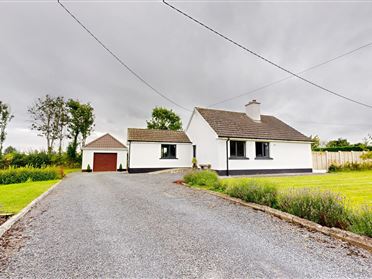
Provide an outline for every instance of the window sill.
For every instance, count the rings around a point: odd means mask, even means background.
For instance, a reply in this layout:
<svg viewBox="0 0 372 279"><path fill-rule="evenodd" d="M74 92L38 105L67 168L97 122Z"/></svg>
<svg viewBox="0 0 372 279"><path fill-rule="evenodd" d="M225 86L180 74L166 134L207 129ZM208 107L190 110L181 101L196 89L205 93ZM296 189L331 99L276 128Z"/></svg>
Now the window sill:
<svg viewBox="0 0 372 279"><path fill-rule="evenodd" d="M255 160L273 160L273 158L269 157L256 157Z"/></svg>
<svg viewBox="0 0 372 279"><path fill-rule="evenodd" d="M178 158L174 157L175 158L169 157L171 158L160 158L158 159L165 160L178 160Z"/></svg>
<svg viewBox="0 0 372 279"><path fill-rule="evenodd" d="M247 157L229 157L229 160L249 160L249 158Z"/></svg>

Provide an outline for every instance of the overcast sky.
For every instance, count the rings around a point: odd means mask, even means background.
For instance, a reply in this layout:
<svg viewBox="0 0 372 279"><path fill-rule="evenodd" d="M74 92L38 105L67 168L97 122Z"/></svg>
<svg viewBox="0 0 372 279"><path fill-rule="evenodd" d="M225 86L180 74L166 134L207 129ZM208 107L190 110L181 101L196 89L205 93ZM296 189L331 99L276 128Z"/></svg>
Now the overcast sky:
<svg viewBox="0 0 372 279"><path fill-rule="evenodd" d="M183 110L156 95L116 61L100 46L54 1L0 1L0 100L9 104L15 117L8 128L8 135L5 146L11 145L23 150L45 148L44 140L31 131L27 108L36 98L47 94L76 98L83 102L90 102L95 109L96 119L95 131L90 139L108 131L125 142L127 127L144 127L153 107L162 106L172 108L181 116L185 127L191 113ZM287 76L287 74L232 45L177 13L158 1L64 1L65 5L115 53L156 88L178 103L191 109L195 106L205 107L225 99L251 90ZM300 71L368 43L372 42L372 2L308 2L180 1L169 1L173 4L253 50L293 71ZM276 116L307 135L318 134L322 140L345 137L356 143L372 131L372 110L338 98L296 79L292 78L284 82L216 106L220 109L243 111L246 103L252 99L260 100L263 113ZM308 72L303 76L330 89L365 103L372 104L372 45L343 58Z"/></svg>

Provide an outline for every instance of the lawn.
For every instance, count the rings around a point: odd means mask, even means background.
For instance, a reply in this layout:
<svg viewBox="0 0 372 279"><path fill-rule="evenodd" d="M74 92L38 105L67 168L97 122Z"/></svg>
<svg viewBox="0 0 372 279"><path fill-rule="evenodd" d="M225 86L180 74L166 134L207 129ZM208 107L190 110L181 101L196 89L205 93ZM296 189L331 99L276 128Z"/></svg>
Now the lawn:
<svg viewBox="0 0 372 279"><path fill-rule="evenodd" d="M265 181L276 185L279 191L286 191L293 188L318 188L322 190L327 190L339 193L347 198L350 202L351 207L356 208L365 205L372 206L372 171L358 171L354 172L342 172L319 175L293 176L279 177L267 177L253 178L262 181ZM223 183L227 183L227 184L236 182L237 180L252 179L252 178L225 178Z"/></svg>
<svg viewBox="0 0 372 279"><path fill-rule="evenodd" d="M26 206L32 201L47 190L54 184L60 180L52 180L50 181L45 181L29 182L16 184L0 185L0 213L9 213L16 214Z"/></svg>

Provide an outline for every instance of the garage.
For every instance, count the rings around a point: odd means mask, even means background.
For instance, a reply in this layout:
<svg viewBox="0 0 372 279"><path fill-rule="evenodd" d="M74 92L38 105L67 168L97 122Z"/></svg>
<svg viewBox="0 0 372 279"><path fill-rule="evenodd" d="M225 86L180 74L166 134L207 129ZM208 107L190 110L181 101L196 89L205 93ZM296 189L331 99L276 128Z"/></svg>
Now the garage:
<svg viewBox="0 0 372 279"><path fill-rule="evenodd" d="M117 169L117 153L94 153L93 166L93 170L94 172L99 171L116 171Z"/></svg>
<svg viewBox="0 0 372 279"><path fill-rule="evenodd" d="M83 147L82 152L82 171L91 171L95 172L112 171L123 171L127 169L127 147L122 143L111 135L110 134L106 134L92 141Z"/></svg>

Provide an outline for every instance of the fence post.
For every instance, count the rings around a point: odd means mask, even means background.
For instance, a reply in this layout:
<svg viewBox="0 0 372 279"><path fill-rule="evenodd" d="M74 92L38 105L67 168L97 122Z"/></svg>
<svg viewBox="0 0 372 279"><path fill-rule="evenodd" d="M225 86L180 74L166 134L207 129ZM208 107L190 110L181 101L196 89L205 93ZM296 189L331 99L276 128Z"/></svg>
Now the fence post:
<svg viewBox="0 0 372 279"><path fill-rule="evenodd" d="M329 169L328 160L328 151L325 151L325 153L326 157L325 155L326 163L326 169L328 170Z"/></svg>

